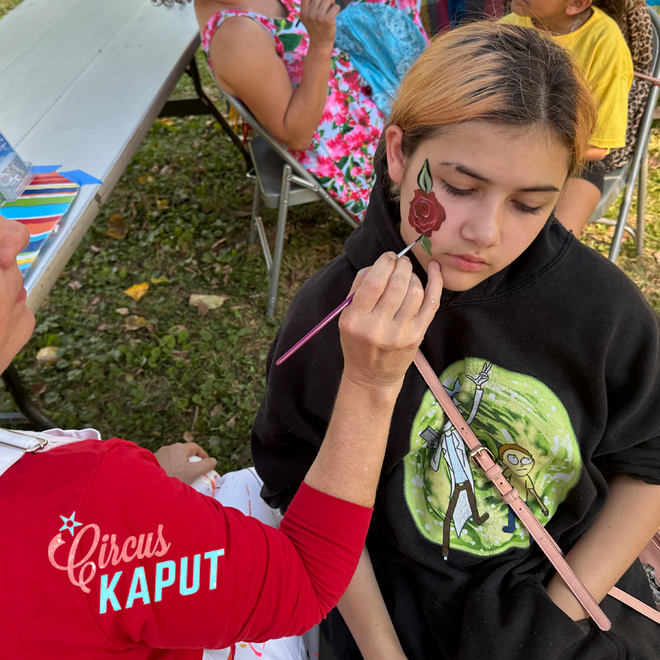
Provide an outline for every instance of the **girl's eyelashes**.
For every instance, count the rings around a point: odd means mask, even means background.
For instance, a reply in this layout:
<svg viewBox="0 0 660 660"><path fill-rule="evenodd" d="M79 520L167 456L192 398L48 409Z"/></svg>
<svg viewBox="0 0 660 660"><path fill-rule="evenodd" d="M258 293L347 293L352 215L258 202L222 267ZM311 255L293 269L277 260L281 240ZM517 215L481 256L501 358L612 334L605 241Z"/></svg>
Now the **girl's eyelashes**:
<svg viewBox="0 0 660 660"><path fill-rule="evenodd" d="M475 190L471 189L463 189L457 188L445 181L442 181L443 186L450 195L457 197L466 197L475 193ZM531 207L518 201L514 201L515 206L523 213L527 214L538 215L542 210L543 206Z"/></svg>
<svg viewBox="0 0 660 660"><path fill-rule="evenodd" d="M463 197L468 196L474 193L474 190L470 189L465 190L463 189L456 188L445 181L442 181L443 185L446 191L450 194L457 197Z"/></svg>
<svg viewBox="0 0 660 660"><path fill-rule="evenodd" d="M531 207L524 204L520 202L514 202L521 212L528 214L537 215L541 212L543 206L535 207Z"/></svg>

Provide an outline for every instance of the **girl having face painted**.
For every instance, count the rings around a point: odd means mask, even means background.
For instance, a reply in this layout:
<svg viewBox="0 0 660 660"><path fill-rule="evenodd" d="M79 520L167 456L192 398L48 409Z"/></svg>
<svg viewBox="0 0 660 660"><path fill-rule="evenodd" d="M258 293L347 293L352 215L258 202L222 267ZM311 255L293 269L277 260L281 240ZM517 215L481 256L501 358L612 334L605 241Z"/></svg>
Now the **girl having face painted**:
<svg viewBox="0 0 660 660"><path fill-rule="evenodd" d="M270 351L267 390L253 427L252 448L255 465L265 484L262 494L272 506L286 508L324 439L344 367L338 330L330 323L280 367L273 362L348 296L356 272L372 265L383 252L395 253L424 235L396 268L409 268L424 283L441 270L444 286L437 313L421 345L422 352L477 437L495 457L519 455L532 459L524 476L530 508L567 555L568 561L611 619L612 631L603 633L595 627L488 479L469 462L464 444L414 367L408 370L389 422L389 437L372 524L360 564L346 594L321 627L338 659L468 660L657 658L660 626L605 596L614 583L651 605L651 593L637 555L660 524L660 322L634 285L612 264L574 238L552 214L565 181L582 167L596 122L596 107L569 54L537 31L523 27L481 23L462 27L435 39L404 80L376 156L377 178L364 222L348 239L344 253L313 276L296 295ZM350 319L341 316L339 328L350 332ZM409 284L392 280L401 296ZM364 423L367 410L356 412L355 423ZM359 388L371 392L372 382L365 378Z"/></svg>

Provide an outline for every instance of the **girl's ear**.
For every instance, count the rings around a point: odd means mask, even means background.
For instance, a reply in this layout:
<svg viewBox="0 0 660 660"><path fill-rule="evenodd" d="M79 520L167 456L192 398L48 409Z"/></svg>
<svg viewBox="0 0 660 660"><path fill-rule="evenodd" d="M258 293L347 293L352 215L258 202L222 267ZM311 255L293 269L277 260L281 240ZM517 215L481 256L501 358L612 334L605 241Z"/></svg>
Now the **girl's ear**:
<svg viewBox="0 0 660 660"><path fill-rule="evenodd" d="M592 0L572 0L572 2L566 7L565 12L567 16L575 16L585 11L588 7L592 5Z"/></svg>
<svg viewBox="0 0 660 660"><path fill-rule="evenodd" d="M405 159L402 150L402 143L403 131L398 125L390 125L386 130L385 135L386 139L388 172L391 180L397 184L401 184L403 180Z"/></svg>

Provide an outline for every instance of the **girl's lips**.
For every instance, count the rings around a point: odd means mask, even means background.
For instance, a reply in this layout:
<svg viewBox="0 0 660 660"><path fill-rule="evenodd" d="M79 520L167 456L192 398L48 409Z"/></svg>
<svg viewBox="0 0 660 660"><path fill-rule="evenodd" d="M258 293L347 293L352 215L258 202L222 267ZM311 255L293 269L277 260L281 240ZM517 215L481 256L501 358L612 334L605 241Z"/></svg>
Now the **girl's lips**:
<svg viewBox="0 0 660 660"><path fill-rule="evenodd" d="M471 254L463 254L459 255L449 254L447 256L453 266L459 270L474 272L484 269L487 265L486 261L482 258Z"/></svg>

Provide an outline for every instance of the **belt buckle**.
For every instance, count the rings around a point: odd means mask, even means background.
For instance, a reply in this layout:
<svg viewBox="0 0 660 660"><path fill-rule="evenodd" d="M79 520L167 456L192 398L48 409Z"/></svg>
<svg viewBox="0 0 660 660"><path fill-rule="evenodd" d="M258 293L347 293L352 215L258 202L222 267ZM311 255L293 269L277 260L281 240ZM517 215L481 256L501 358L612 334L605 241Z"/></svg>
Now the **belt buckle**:
<svg viewBox="0 0 660 660"><path fill-rule="evenodd" d="M471 463L476 467L480 467L476 459L476 458L480 452L484 451L488 453L493 461L495 463L495 459L491 451L485 446L481 445L473 450L469 452L469 458Z"/></svg>

